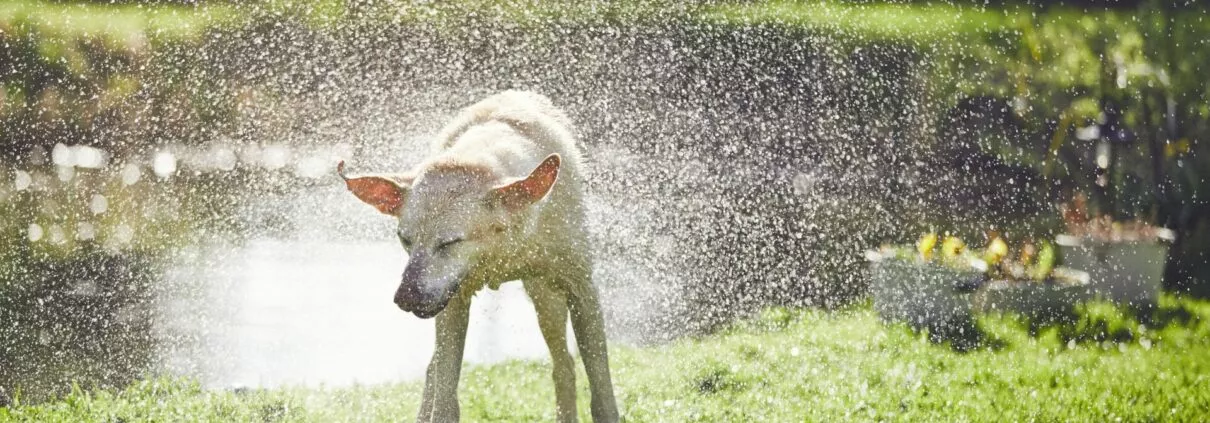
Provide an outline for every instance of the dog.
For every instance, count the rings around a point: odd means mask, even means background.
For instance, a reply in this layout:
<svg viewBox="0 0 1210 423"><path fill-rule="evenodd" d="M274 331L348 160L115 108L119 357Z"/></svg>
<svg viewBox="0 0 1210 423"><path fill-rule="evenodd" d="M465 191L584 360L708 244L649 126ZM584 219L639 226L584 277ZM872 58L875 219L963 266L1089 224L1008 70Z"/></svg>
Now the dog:
<svg viewBox="0 0 1210 423"><path fill-rule="evenodd" d="M545 96L525 91L505 91L463 109L436 137L430 156L408 173L346 176L342 160L336 170L355 197L398 221L397 234L408 259L393 301L401 309L423 319L436 317L436 345L427 373L417 422L446 422L459 420L457 392L472 295L485 287L496 289L502 282L520 280L535 309L542 334L552 358L557 420L561 422L576 421L575 363L567 348L566 325L569 316L591 391L591 416L595 422L616 422L619 418L610 374L603 316L591 275L592 263L585 227L580 151L574 140L570 119Z"/></svg>

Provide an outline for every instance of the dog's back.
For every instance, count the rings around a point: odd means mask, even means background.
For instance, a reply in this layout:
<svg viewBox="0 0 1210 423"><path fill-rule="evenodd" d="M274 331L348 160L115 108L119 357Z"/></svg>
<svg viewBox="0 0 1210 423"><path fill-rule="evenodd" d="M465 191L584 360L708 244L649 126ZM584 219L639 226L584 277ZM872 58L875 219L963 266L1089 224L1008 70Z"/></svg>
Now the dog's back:
<svg viewBox="0 0 1210 423"><path fill-rule="evenodd" d="M581 153L576 143L570 119L545 96L534 92L511 90L494 95L465 108L446 125L438 135L433 146L433 154L439 154L465 143L491 143L508 142L516 139L508 134L509 130L535 144L534 159L539 160L547 154L557 153L562 156L561 176L578 181L581 162Z"/></svg>
<svg viewBox="0 0 1210 423"><path fill-rule="evenodd" d="M580 233L583 229L581 152L576 144L570 119L544 95L526 91L506 91L487 98L461 110L438 135L433 144L434 161L452 163L473 158L478 163L489 163L493 173L503 177L523 177L551 153L558 153L561 159L558 179L540 213L535 214L533 224L540 225L561 226L560 231Z"/></svg>

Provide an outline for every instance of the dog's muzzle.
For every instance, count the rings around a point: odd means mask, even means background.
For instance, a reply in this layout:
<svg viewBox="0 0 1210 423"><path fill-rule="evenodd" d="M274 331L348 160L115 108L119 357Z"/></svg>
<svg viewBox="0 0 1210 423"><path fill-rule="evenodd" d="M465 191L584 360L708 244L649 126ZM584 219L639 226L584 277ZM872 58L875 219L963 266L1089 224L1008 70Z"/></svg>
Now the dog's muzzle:
<svg viewBox="0 0 1210 423"><path fill-rule="evenodd" d="M432 318L438 314L448 305L449 297L443 298L437 297L424 293L415 283L401 283L394 297L394 303L403 311L412 313L422 319Z"/></svg>
<svg viewBox="0 0 1210 423"><path fill-rule="evenodd" d="M429 256L421 251L411 256L402 276L400 284L394 296L394 303L403 311L410 312L423 319L434 317L446 307L460 284L461 274L448 275L434 277L429 270Z"/></svg>

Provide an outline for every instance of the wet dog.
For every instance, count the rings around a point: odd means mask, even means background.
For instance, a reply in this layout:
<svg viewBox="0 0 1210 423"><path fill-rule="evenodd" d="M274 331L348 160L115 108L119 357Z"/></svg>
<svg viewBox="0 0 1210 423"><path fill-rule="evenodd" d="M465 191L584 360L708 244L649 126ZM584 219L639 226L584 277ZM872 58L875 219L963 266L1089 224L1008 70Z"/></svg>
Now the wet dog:
<svg viewBox="0 0 1210 423"><path fill-rule="evenodd" d="M397 236L409 257L393 300L398 307L421 318L436 317L436 347L428 368L417 422L455 422L459 417L457 390L472 295L484 287L496 288L505 281L520 280L533 303L541 330L552 359L558 421L576 421L575 367L567 347L566 324L569 315L591 391L591 416L599 423L619 420L612 386L602 312L591 278L591 260L584 223L581 158L568 117L545 97L531 92L509 91L494 95L464 109L438 134L431 156L407 173L345 176L343 162L337 167L349 190L359 199L398 221Z"/></svg>

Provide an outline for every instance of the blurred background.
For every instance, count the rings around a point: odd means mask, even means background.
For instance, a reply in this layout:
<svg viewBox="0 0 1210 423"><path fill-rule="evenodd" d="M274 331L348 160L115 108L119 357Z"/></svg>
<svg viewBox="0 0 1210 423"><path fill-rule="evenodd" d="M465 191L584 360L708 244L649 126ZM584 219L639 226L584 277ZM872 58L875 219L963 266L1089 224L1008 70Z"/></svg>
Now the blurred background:
<svg viewBox="0 0 1210 423"><path fill-rule="evenodd" d="M869 290L862 251L889 242L911 242L923 231L950 231L976 237L993 228L1017 237L1052 236L1064 230L1061 205L1084 196L1089 215L1166 227L1177 233L1164 265L1164 289L1187 295L1210 296L1210 82L1210 26L1204 5L1183 1L801 2L561 2L462 0L452 2L318 1L5 1L0 4L0 386L34 401L81 386L113 387L162 373L197 377L209 386L374 382L420 377L431 347L432 325L398 311L389 301L404 262L389 221L348 195L333 170L337 159L348 160L352 172L402 171L420 161L434 132L458 109L504 88L530 89L546 94L572 115L589 161L589 212L597 258L596 281L605 299L611 335L620 342L644 344L700 333L769 305L835 307L864 299ZM508 285L477 300L468 357L473 363L546 354L520 288Z"/></svg>

